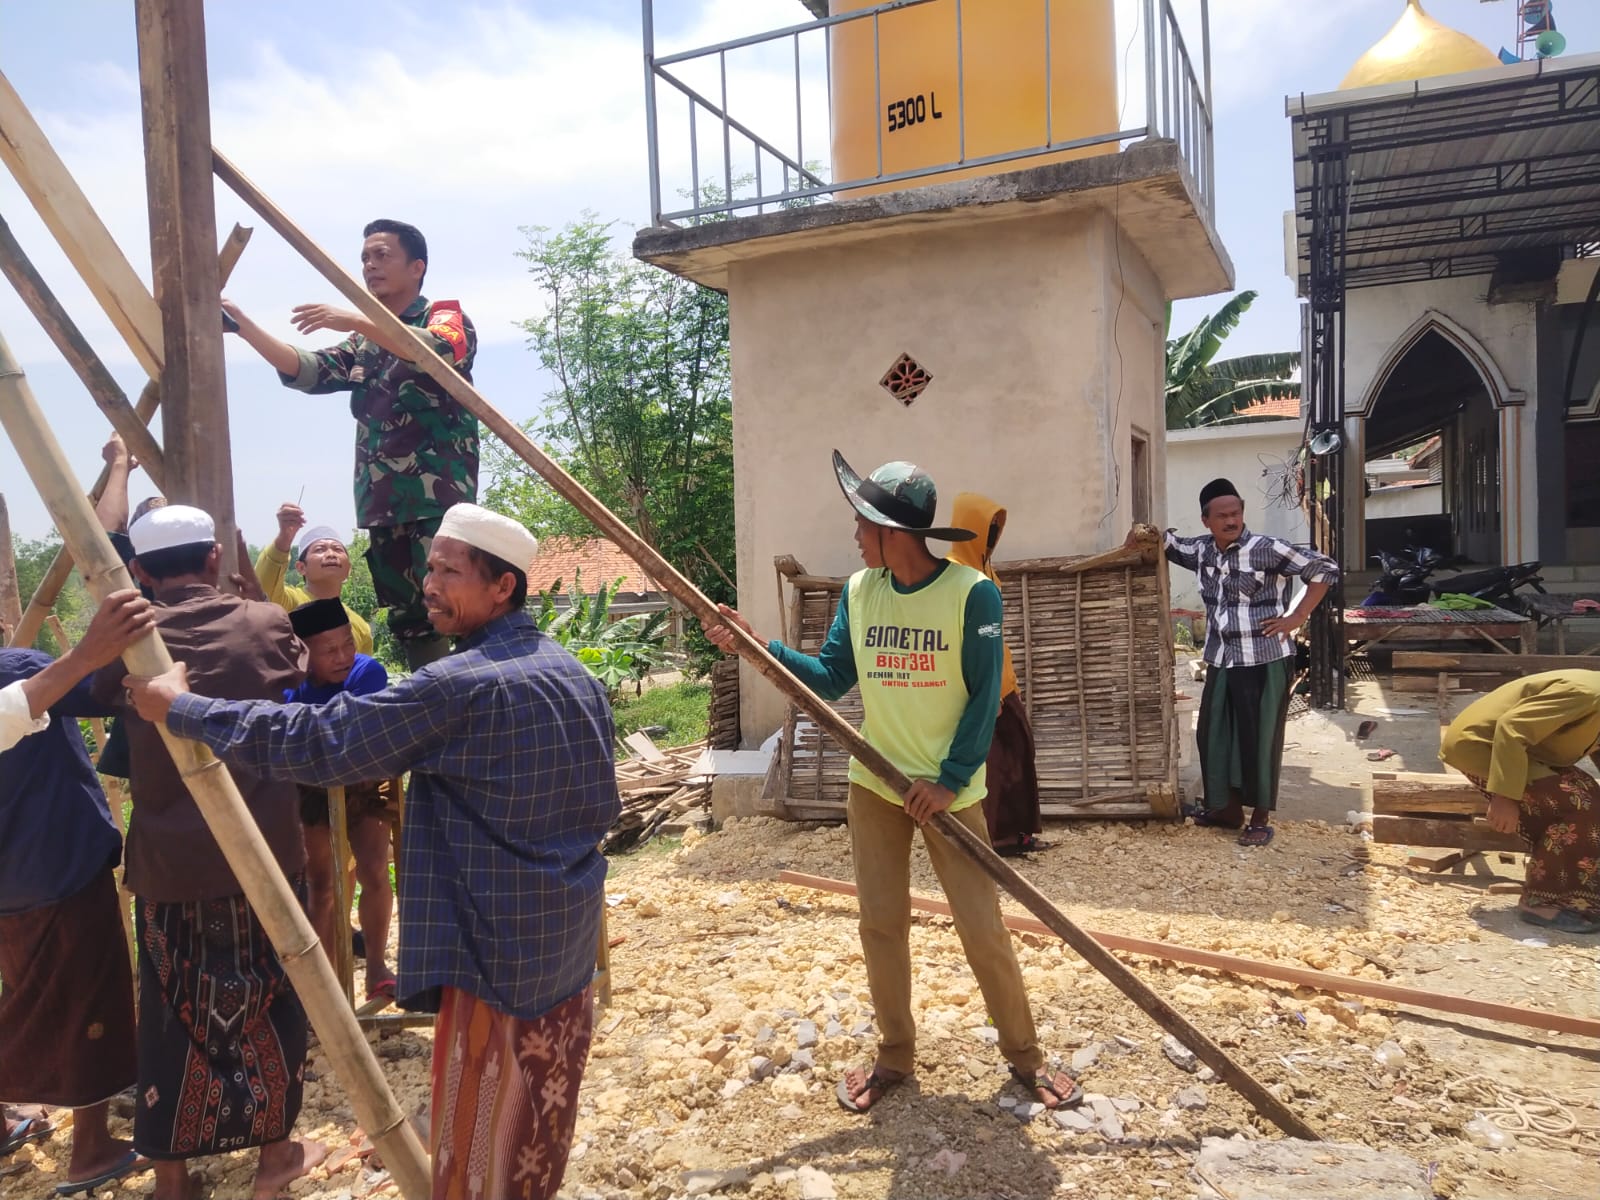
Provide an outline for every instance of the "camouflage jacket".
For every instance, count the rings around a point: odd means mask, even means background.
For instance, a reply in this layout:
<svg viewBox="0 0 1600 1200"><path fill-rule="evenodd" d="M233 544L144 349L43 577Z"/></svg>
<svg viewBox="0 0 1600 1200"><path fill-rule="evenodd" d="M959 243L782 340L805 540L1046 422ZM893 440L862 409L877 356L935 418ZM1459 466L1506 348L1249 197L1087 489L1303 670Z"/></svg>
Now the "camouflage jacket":
<svg viewBox="0 0 1600 1200"><path fill-rule="evenodd" d="M422 371L357 333L336 345L316 351L299 350L300 364L297 374L279 376L287 386L315 395L350 390L350 410L357 423L353 493L359 527L386 527L436 517L453 504L476 499L479 458L479 422ZM469 381L477 344L475 329L456 301L431 302L420 296L399 317L420 331Z"/></svg>

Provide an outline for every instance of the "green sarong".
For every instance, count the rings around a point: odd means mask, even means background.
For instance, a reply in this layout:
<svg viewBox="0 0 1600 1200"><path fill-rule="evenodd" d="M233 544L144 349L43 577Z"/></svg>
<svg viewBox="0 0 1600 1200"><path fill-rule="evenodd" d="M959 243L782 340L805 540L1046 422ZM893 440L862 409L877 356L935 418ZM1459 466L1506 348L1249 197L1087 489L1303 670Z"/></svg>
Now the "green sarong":
<svg viewBox="0 0 1600 1200"><path fill-rule="evenodd" d="M1196 734L1207 811L1215 813L1237 804L1264 811L1275 811L1281 770L1285 725L1291 694L1293 658L1288 657L1264 664L1226 668L1208 666Z"/></svg>

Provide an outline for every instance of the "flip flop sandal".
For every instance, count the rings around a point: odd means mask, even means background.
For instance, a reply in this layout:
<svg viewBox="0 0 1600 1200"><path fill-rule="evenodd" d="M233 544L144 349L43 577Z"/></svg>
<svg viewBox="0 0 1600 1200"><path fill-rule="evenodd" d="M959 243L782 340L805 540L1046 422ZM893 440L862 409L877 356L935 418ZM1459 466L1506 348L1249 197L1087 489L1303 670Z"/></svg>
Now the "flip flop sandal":
<svg viewBox="0 0 1600 1200"><path fill-rule="evenodd" d="M1237 830L1243 827L1244 822L1242 817L1237 821L1220 818L1209 811L1203 809L1192 818L1197 828L1218 828L1230 830Z"/></svg>
<svg viewBox="0 0 1600 1200"><path fill-rule="evenodd" d="M149 1169L150 1163L142 1158L137 1152L130 1150L118 1164L97 1176L90 1179L74 1182L70 1181L55 1185L55 1194L62 1196L69 1196L95 1191L120 1179L136 1170L140 1171Z"/></svg>
<svg viewBox="0 0 1600 1200"><path fill-rule="evenodd" d="M839 1081L836 1090L836 1097L840 1106L849 1112L860 1115L866 1114L885 1098L889 1092L909 1079L910 1075L890 1075L873 1068L866 1076L862 1087L854 1095L849 1085L848 1075ZM870 1104L862 1105L855 1100L855 1095L867 1091L876 1092L876 1097Z"/></svg>
<svg viewBox="0 0 1600 1200"><path fill-rule="evenodd" d="M366 990L366 1000L370 1002L381 996L391 1003L395 1002L397 995L397 983L395 979L385 979L380 981L375 985Z"/></svg>
<svg viewBox="0 0 1600 1200"><path fill-rule="evenodd" d="M1571 909L1561 908L1553 919L1529 911L1519 909L1519 917L1523 922L1540 927L1555 929L1560 932L1576 934L1587 934L1600 933L1600 920Z"/></svg>
<svg viewBox="0 0 1600 1200"><path fill-rule="evenodd" d="M14 1126L11 1135L0 1143L0 1158L8 1156L26 1144L32 1142L42 1141L50 1137L55 1130L55 1125L42 1117L31 1117L24 1119Z"/></svg>
<svg viewBox="0 0 1600 1200"><path fill-rule="evenodd" d="M1258 848L1269 845L1275 835L1275 828L1269 825L1252 825L1245 828L1238 840L1239 846Z"/></svg>
<svg viewBox="0 0 1600 1200"><path fill-rule="evenodd" d="M1010 1073L1013 1079L1029 1091L1030 1097L1037 1102L1037 1090L1043 1090L1056 1097L1057 1104L1046 1106L1053 1110L1074 1106L1080 1103L1084 1096L1084 1089L1074 1080L1063 1072L1052 1074L1042 1070L1029 1074L1012 1066ZM1072 1086L1063 1094L1060 1083L1063 1079Z"/></svg>

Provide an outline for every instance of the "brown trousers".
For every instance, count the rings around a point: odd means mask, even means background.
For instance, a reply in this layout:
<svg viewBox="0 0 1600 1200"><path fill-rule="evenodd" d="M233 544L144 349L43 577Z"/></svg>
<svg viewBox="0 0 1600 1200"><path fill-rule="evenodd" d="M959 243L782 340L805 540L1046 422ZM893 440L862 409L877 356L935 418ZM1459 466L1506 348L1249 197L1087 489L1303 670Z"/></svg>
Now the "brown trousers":
<svg viewBox="0 0 1600 1200"><path fill-rule="evenodd" d="M908 1073L915 1069L915 1027L911 1004L910 916L910 852L915 824L902 808L859 786L851 784L847 810L860 912L860 934L879 1034L878 1064L887 1070ZM998 1034L1001 1053L1014 1066L1030 1074L1043 1066L1044 1061L1010 934L1003 925L996 886L980 868L938 834L924 832L924 841L954 918L956 929ZM981 806L974 805L952 815L981 839L988 837Z"/></svg>

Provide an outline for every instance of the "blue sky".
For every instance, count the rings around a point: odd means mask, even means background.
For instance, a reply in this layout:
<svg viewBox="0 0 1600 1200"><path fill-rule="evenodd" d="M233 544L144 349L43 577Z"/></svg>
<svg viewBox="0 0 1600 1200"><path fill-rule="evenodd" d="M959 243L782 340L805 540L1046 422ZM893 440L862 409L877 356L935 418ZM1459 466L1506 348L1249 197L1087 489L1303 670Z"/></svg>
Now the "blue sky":
<svg viewBox="0 0 1600 1200"><path fill-rule="evenodd" d="M413 221L430 240L429 296L460 299L481 333L477 380L489 399L518 421L535 415L548 382L525 347L516 322L537 312L538 298L515 251L524 244L519 225L559 226L588 208L617 221L622 244L649 217L637 0L532 1L423 7L365 4L352 0L275 0L270 4L212 3L208 11L214 140L322 245L354 267L363 222L380 215ZM1282 273L1281 213L1292 203L1286 93L1328 91L1401 12L1404 0L1213 0L1219 224L1243 287L1263 294L1229 346L1236 353L1295 348L1299 326L1292 286ZM0 4L0 63L142 277L150 277L132 7L98 0L53 0L48 4ZM229 387L238 515L252 541L266 540L276 504L301 492L311 521L349 528L352 424L342 398L303 398L285 391L246 346L228 340ZM0 288L0 325L86 484L97 471L105 421L9 289ZM0 170L0 211L131 397L144 378L10 178ZM292 304L337 298L271 231L259 228L227 294L285 337ZM708 43L804 20L799 0L656 0L657 37L665 51ZM1513 37L1515 0L1428 0L1431 14L1497 48ZM0 482L18 535L43 537L51 524L8 444L0 443ZM1574 53L1600 49L1600 3L1557 0L1556 14ZM787 87L751 68L734 115L792 129L792 119L763 106ZM229 192L218 189L218 227L255 223ZM1180 329L1219 302L1216 298L1180 304L1173 324ZM1175 0L1197 44L1196 0ZM821 138L806 156L826 158ZM135 499L151 489L136 476Z"/></svg>

